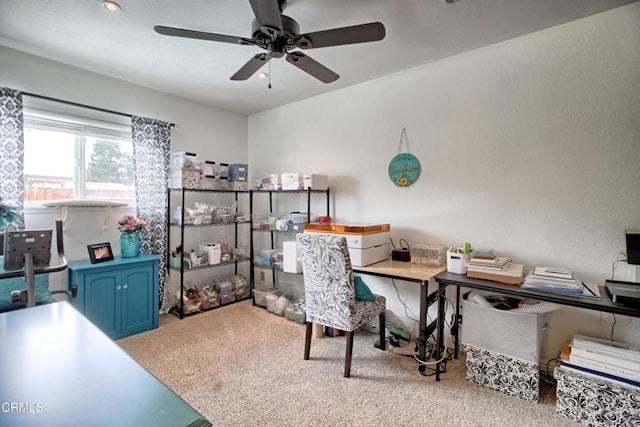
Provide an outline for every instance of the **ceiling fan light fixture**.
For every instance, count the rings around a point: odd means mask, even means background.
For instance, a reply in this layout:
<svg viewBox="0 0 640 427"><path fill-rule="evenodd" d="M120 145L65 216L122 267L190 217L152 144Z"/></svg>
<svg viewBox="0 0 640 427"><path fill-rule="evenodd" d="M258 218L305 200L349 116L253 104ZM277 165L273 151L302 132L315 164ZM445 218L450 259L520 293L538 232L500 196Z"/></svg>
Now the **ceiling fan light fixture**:
<svg viewBox="0 0 640 427"><path fill-rule="evenodd" d="M258 74L258 77L262 79L266 78L268 77L268 73L262 72Z"/></svg>
<svg viewBox="0 0 640 427"><path fill-rule="evenodd" d="M115 13L116 13L122 10L122 7L117 3L113 1L107 0L103 0L102 3L103 8L110 12Z"/></svg>

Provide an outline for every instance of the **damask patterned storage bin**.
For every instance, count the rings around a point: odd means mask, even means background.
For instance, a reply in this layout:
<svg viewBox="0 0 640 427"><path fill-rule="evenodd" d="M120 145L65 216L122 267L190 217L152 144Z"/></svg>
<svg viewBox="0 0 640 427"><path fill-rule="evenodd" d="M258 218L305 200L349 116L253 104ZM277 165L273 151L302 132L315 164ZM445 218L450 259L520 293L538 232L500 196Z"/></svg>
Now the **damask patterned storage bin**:
<svg viewBox="0 0 640 427"><path fill-rule="evenodd" d="M542 314L521 313L484 306L464 299L462 305L462 332L461 341L464 345L466 353L467 380L528 401L537 402L539 398L539 361L546 316Z"/></svg>
<svg viewBox="0 0 640 427"><path fill-rule="evenodd" d="M600 426L633 427L640 426L640 388L580 373L558 365L554 371L554 376L557 381L556 394L557 394L556 407L557 413L571 420L577 421L587 426Z"/></svg>
<svg viewBox="0 0 640 427"><path fill-rule="evenodd" d="M465 344L464 348L466 353L466 380L524 400L535 402L539 401L539 364L511 357L507 355Z"/></svg>

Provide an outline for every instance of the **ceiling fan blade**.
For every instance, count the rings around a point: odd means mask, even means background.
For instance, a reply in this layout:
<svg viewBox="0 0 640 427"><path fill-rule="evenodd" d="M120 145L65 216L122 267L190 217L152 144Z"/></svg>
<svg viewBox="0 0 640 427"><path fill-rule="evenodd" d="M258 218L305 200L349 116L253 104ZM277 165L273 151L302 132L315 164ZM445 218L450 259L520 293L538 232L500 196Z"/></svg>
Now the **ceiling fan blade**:
<svg viewBox="0 0 640 427"><path fill-rule="evenodd" d="M155 26L154 29L157 33L164 35L211 41L223 42L237 44L241 44L245 45L249 44L254 45L253 40L241 37L226 35L190 30L163 26Z"/></svg>
<svg viewBox="0 0 640 427"><path fill-rule="evenodd" d="M336 81L339 77L339 75L313 59L301 52L296 51L288 54L286 58L287 61L295 66L311 75L324 83L330 83Z"/></svg>
<svg viewBox="0 0 640 427"><path fill-rule="evenodd" d="M369 42L378 41L384 39L386 33L384 25L378 21L373 23L363 24L354 26L338 28L304 34L300 35L294 44L303 49L308 49L342 45Z"/></svg>
<svg viewBox="0 0 640 427"><path fill-rule="evenodd" d="M283 31L283 28L279 0L249 0L258 25L266 34L273 35Z"/></svg>
<svg viewBox="0 0 640 427"><path fill-rule="evenodd" d="M271 59L271 55L266 53L262 53L256 55L252 58L235 73L230 79L235 81L242 80L246 80L249 78L265 64Z"/></svg>

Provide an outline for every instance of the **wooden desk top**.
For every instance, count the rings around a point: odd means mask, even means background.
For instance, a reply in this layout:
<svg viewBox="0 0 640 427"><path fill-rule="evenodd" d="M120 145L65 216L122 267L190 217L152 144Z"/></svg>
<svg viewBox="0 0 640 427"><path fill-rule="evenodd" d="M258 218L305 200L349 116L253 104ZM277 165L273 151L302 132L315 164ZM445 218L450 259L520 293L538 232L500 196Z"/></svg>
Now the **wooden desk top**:
<svg viewBox="0 0 640 427"><path fill-rule="evenodd" d="M0 424L14 426L179 426L203 427L212 425L189 405L133 359L89 321L65 301L0 314L0 405Z"/></svg>
<svg viewBox="0 0 640 427"><path fill-rule="evenodd" d="M432 267L408 262L396 261L389 259L373 264L366 266L352 266L354 272L359 273L370 274L385 277L418 282L427 281L438 274L446 270L446 266L436 267Z"/></svg>

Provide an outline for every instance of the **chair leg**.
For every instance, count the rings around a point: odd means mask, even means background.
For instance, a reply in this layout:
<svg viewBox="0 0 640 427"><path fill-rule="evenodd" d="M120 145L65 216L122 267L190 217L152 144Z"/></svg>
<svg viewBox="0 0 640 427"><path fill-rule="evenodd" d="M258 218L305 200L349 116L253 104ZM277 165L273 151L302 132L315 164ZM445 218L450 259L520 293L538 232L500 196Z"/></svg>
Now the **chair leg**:
<svg viewBox="0 0 640 427"><path fill-rule="evenodd" d="M349 378L350 376L350 372L352 356L353 344L355 331L346 331L346 347L345 362L344 377Z"/></svg>
<svg viewBox="0 0 640 427"><path fill-rule="evenodd" d="M386 332L385 315L385 311L383 310L379 315L379 349L384 350L382 351L386 350Z"/></svg>
<svg viewBox="0 0 640 427"><path fill-rule="evenodd" d="M308 360L309 358L312 333L312 328L313 324L310 322L306 322L305 346L304 353L304 360Z"/></svg>

